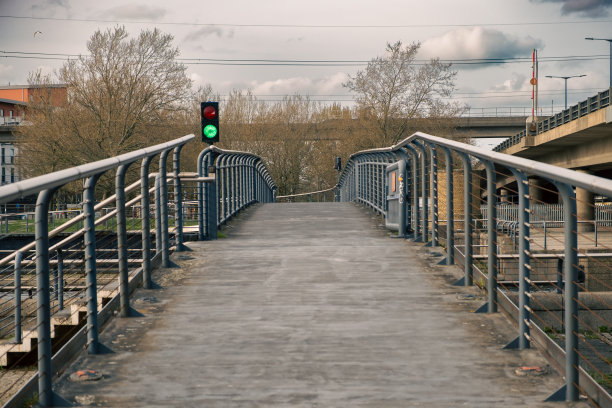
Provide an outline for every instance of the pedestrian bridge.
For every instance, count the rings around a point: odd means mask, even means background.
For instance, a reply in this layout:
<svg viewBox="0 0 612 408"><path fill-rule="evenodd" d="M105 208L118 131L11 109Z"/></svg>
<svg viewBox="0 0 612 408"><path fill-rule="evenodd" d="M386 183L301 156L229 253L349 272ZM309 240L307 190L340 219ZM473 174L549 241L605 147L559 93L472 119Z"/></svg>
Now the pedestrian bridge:
<svg viewBox="0 0 612 408"><path fill-rule="evenodd" d="M612 356L610 277L612 226L606 219L581 219L576 212L576 190L583 189L602 197L612 197L612 181L485 150L418 132L393 147L355 153L348 160L334 189L297 196L276 197L276 187L262 159L252 154L208 148L199 155L197 173L181 172L180 151L193 135L111 159L0 187L3 202L35 193L39 196L35 214L7 214L3 220L5 239L27 236L28 218L35 224L35 240L5 251L2 260L3 341L0 351L2 403L17 407L37 393L39 405L164 406L474 406L558 406L558 401L572 401L573 406L611 406L609 373ZM557 186L562 216L546 220L554 211L535 212L527 176L546 178ZM82 212L50 211L54 195L64 184L85 179ZM494 177L503 168L513 172L519 181L515 201L501 203ZM106 171L115 171L116 195L104 201L96 201L96 180ZM140 161L140 179L126 184L128 166ZM482 162L487 172L474 171L476 159ZM172 172L166 172L168 154L173 153ZM153 158L160 158L156 172L149 169ZM318 202L326 192L335 202Z"/></svg>
<svg viewBox="0 0 612 408"><path fill-rule="evenodd" d="M55 392L71 401L86 394L99 405L141 407L156 406L368 406L387 407L428 406L440 407L540 406L548 391L563 384L560 375L518 377L513 371L522 366L546 366L546 361L534 349L522 354L500 349L514 335L514 329L502 314L491 317L471 313L483 299L477 290L451 286L458 269L436 266L441 250L433 251L410 241L393 239L378 224L378 219L353 203L310 203L262 204L249 209L227 227L227 238L214 241L188 242L190 251L172 255L179 268L160 271L160 276L177 274L158 289L140 290L133 295L133 306L142 316L116 320L100 335L100 342L113 350L112 354L82 355L55 385ZM70 382L67 375L81 369L92 369L106 376L95 384Z"/></svg>

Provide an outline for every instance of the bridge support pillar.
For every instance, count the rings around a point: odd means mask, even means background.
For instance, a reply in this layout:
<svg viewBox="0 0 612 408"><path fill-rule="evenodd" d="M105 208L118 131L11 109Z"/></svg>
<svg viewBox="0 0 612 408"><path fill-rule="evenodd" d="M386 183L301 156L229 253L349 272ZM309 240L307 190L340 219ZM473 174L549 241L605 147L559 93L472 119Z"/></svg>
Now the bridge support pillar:
<svg viewBox="0 0 612 408"><path fill-rule="evenodd" d="M543 203L543 192L542 188L544 183L540 178L536 177L529 177L530 193L529 191L530 199L530 203L532 210L534 204L539 204Z"/></svg>
<svg viewBox="0 0 612 408"><path fill-rule="evenodd" d="M595 230L594 222L595 218L594 193L590 191L580 188L576 188L576 201L578 222L577 229L578 232L591 232ZM583 170L575 170L584 174L590 174L590 172ZM579 222L581 221L587 221L585 222Z"/></svg>
<svg viewBox="0 0 612 408"><path fill-rule="evenodd" d="M505 204L508 203L508 190L506 189L501 189L500 192L500 202L501 204Z"/></svg>

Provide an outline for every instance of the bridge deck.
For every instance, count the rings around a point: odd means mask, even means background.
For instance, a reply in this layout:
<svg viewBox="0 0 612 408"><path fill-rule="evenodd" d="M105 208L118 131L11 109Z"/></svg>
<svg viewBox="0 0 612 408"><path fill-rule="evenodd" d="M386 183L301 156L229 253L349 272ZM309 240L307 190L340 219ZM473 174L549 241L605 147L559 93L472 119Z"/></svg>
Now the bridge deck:
<svg viewBox="0 0 612 408"><path fill-rule="evenodd" d="M133 307L144 316L113 320L101 335L101 341L115 353L79 357L54 387L57 393L69 401L100 406L270 407L405 407L410 406L447 407L468 406L473 407L560 406L541 402L563 383L555 373L537 377L518 377L513 373L518 366L546 364L536 351L504 351L499 348L516 333L502 315L488 316L469 313L480 303L460 294L477 293L448 284L460 273L457 268L436 266L430 250L409 241L390 238L365 211L346 203L306 203L302 204L271 204L250 208L228 231L228 238L210 242L189 242L192 252L173 254L180 267L161 271L157 278L160 288L136 291ZM66 376L79 369L95 369L106 375L99 382L71 383Z"/></svg>

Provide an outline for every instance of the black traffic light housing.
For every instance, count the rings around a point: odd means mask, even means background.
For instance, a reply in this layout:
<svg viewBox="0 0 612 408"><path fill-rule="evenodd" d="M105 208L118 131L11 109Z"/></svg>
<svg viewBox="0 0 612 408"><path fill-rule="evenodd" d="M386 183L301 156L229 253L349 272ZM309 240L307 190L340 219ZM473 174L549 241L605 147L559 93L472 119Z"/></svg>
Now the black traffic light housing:
<svg viewBox="0 0 612 408"><path fill-rule="evenodd" d="M201 102L201 125L202 141L211 144L219 141L219 115L218 102L206 101L208 102Z"/></svg>

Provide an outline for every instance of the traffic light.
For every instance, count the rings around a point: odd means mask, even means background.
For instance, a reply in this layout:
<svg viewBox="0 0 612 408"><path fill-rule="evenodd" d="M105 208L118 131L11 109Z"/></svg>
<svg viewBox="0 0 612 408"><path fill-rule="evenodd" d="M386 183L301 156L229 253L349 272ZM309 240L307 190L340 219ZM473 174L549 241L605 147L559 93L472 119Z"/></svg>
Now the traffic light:
<svg viewBox="0 0 612 408"><path fill-rule="evenodd" d="M219 117L218 102L201 102L201 114L202 136L202 141L207 143L212 144L219 141Z"/></svg>

